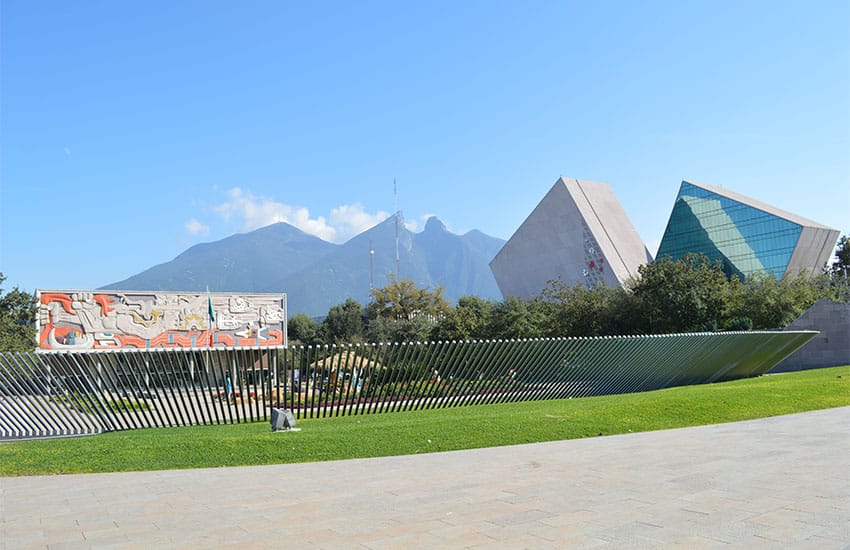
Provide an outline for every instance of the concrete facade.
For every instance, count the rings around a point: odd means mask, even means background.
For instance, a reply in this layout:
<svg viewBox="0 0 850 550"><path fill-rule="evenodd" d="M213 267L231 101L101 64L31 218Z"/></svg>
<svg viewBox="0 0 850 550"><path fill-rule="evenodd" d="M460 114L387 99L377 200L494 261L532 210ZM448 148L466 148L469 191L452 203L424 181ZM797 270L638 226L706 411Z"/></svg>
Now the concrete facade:
<svg viewBox="0 0 850 550"><path fill-rule="evenodd" d="M777 365L770 372L786 372L816 368L850 365L850 304L837 303L826 300L820 300L784 330L815 330L821 332L806 344Z"/></svg>
<svg viewBox="0 0 850 550"><path fill-rule="evenodd" d="M805 272L811 274L819 274L828 262L832 254L841 231L820 226L803 226L794 252L786 270L787 275L795 276Z"/></svg>
<svg viewBox="0 0 850 550"><path fill-rule="evenodd" d="M559 280L569 285L584 284L590 287L599 284L621 286L629 277L638 275L638 266L649 263L652 259L633 225L608 184L561 177L554 185L490 263L491 269L503 295L530 298L540 294L550 280Z"/></svg>

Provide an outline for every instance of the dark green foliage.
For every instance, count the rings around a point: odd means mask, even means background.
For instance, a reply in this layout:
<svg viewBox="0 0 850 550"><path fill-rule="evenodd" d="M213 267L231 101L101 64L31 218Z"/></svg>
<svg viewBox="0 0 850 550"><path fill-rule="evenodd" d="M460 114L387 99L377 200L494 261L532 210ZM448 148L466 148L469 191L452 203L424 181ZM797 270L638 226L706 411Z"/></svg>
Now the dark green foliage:
<svg viewBox="0 0 850 550"><path fill-rule="evenodd" d="M418 287L411 279L397 280L390 276L390 283L384 287L373 289L371 293L371 301L367 308L368 323L366 333L367 339L372 342L428 341L431 332L438 323L451 313L452 309L443 297L443 288L430 290Z"/></svg>
<svg viewBox="0 0 850 550"><path fill-rule="evenodd" d="M433 290L418 287L412 279L403 279L397 280L391 275L389 285L371 290L371 301L367 308L368 319L373 320L379 318L384 318L401 320L423 315L436 319L445 314L449 307L443 296L443 289L439 287Z"/></svg>
<svg viewBox="0 0 850 550"><path fill-rule="evenodd" d="M511 298L494 306L487 328L489 337L595 336L729 330L739 331L784 328L820 299L847 301L850 293L833 278L823 275L812 277L805 273L795 277L787 276L779 280L766 275L749 277L744 284L737 277L727 278L719 263L711 263L704 256L691 254L677 260L663 259L640 268L640 276L627 282L626 289L598 286L590 289L582 285L568 286L559 281L552 281L536 300L524 301Z"/></svg>
<svg viewBox="0 0 850 550"><path fill-rule="evenodd" d="M701 331L712 321L717 321L723 312L728 281L720 263L711 263L702 255L687 254L677 261L666 257L639 268L640 277L631 281L628 285L642 315L636 319L639 331L645 333L668 333Z"/></svg>
<svg viewBox="0 0 850 550"><path fill-rule="evenodd" d="M487 329L490 338L530 338L543 336L545 321L545 308L540 300L534 300L528 301L512 296L497 304L493 309Z"/></svg>
<svg viewBox="0 0 850 550"><path fill-rule="evenodd" d="M435 325L433 320L427 316L421 315L408 319L397 319L385 317L380 317L370 320L366 333L367 340L371 342L408 342L427 341Z"/></svg>
<svg viewBox="0 0 850 550"><path fill-rule="evenodd" d="M297 314L290 318L287 325L289 344L314 345L323 342L321 327L315 320L304 314Z"/></svg>
<svg viewBox="0 0 850 550"><path fill-rule="evenodd" d="M845 280L850 279L850 235L844 235L839 240L835 254L835 261L832 265L831 268L836 277L841 278Z"/></svg>
<svg viewBox="0 0 850 550"><path fill-rule="evenodd" d="M373 302L368 306L366 339L376 342L422 341L429 339L435 341L553 337L580 337L708 331L740 331L784 328L820 299L850 301L850 291L834 274L787 276L779 280L767 275L755 275L742 282L735 276L727 278L719 263L711 263L705 256L690 254L678 260L665 258L639 268L639 276L629 281L625 288L570 286L560 281L551 281L538 297L528 300L511 296L498 303L473 296L463 296L454 307L447 306L440 289L431 291L419 288L410 280L392 281L385 287L373 291Z"/></svg>
<svg viewBox="0 0 850 550"><path fill-rule="evenodd" d="M625 292L621 289L616 289L602 285L591 288L581 285L569 286L559 281L550 281L542 295L543 301L541 305L544 313L545 332L547 336L597 336L609 334L610 327L619 325L614 320L616 316L614 309L622 304Z"/></svg>
<svg viewBox="0 0 850 550"><path fill-rule="evenodd" d="M14 287L11 291L4 293L2 285L6 278L4 274L0 271L0 351L7 351L20 352L31 351L36 348L35 318L37 309L36 298L31 294Z"/></svg>
<svg viewBox="0 0 850 550"><path fill-rule="evenodd" d="M494 302L475 296L464 296L459 299L457 305L449 310L438 322L431 334L431 340L446 341L488 338L487 324L493 313L495 306Z"/></svg>
<svg viewBox="0 0 850 550"><path fill-rule="evenodd" d="M328 341L336 343L348 343L357 342L362 339L363 331L363 310L361 305L356 301L350 298L343 304L334 306L329 310L328 315L323 324L324 334Z"/></svg>
<svg viewBox="0 0 850 550"><path fill-rule="evenodd" d="M751 318L747 317L739 317L737 318L729 319L724 326L724 330L735 331L748 331L753 329L753 322Z"/></svg>
<svg viewBox="0 0 850 550"><path fill-rule="evenodd" d="M746 317L752 321L752 328L759 330L784 328L820 299L835 299L828 284L824 285L824 276L811 278L804 274L799 277L784 277L778 280L768 275L751 275L744 284L734 280L728 284L726 315L730 319Z"/></svg>
<svg viewBox="0 0 850 550"><path fill-rule="evenodd" d="M833 300L844 303L850 303L850 235L843 235L839 241L835 254L835 261L828 272L828 278L827 283L830 288L833 295Z"/></svg>

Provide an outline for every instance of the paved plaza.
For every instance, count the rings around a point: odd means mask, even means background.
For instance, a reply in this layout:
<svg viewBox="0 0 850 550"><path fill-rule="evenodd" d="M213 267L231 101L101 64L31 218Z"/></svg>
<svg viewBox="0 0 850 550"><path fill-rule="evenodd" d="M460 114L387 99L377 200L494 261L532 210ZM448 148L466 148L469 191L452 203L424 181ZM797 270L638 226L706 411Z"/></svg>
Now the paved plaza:
<svg viewBox="0 0 850 550"><path fill-rule="evenodd" d="M569 441L410 456L290 465L109 474L0 478L0 535L3 548L278 548L295 544L302 548L608 548L684 547L689 548L850 548L850 407L828 410L728 424Z"/></svg>

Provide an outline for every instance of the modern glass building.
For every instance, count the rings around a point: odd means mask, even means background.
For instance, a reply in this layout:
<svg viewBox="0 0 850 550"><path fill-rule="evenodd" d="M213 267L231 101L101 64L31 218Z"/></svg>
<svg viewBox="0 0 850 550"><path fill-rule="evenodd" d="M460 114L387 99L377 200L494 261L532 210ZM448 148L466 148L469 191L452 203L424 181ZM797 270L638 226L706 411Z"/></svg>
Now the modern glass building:
<svg viewBox="0 0 850 550"><path fill-rule="evenodd" d="M704 254L713 261L720 260L727 275L737 275L743 279L758 272L765 272L777 278L802 272L819 273L829 259L839 235L839 231L725 189L683 180L656 257L677 259L689 252Z"/></svg>

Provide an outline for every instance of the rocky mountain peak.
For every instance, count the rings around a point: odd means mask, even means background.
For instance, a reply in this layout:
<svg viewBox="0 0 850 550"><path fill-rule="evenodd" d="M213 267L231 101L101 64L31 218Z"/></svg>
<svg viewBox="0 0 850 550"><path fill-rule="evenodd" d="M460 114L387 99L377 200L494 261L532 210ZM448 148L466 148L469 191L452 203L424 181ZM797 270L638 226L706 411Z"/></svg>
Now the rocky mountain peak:
<svg viewBox="0 0 850 550"><path fill-rule="evenodd" d="M436 232L448 232L448 230L444 223L435 216L432 216L427 219L425 227L423 231L427 233Z"/></svg>

